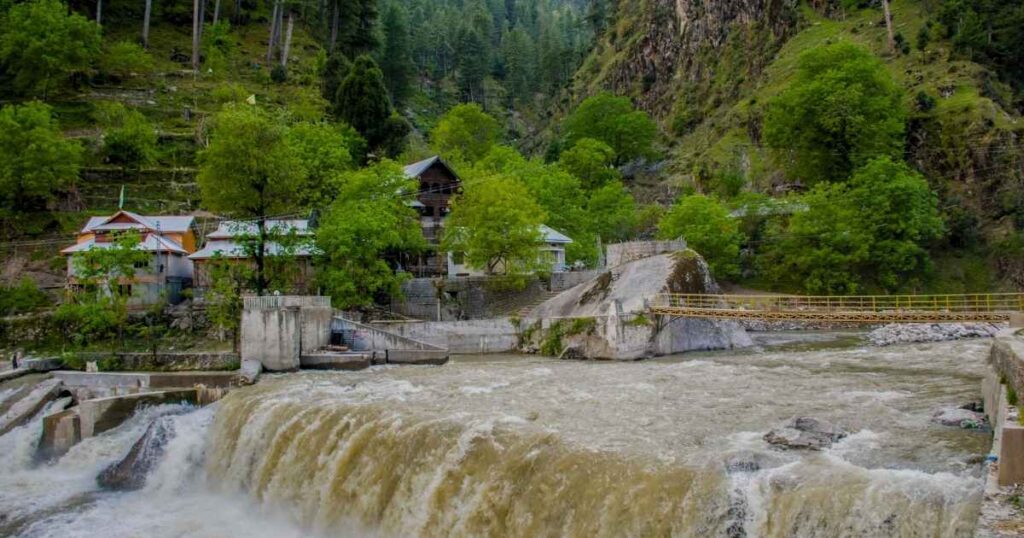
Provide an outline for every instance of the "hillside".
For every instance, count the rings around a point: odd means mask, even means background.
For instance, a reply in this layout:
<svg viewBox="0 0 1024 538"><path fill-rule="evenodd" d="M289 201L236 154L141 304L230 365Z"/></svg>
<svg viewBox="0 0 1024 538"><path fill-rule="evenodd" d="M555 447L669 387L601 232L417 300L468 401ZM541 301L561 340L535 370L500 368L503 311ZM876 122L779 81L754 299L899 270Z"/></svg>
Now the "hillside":
<svg viewBox="0 0 1024 538"><path fill-rule="evenodd" d="M892 2L893 27L904 52L889 53L881 6L845 9L832 4L812 4L745 2L709 4L695 1L627 0L620 4L617 16L577 72L571 88L575 102L604 88L628 95L658 120L667 141L662 172L638 174L632 187L641 199L669 203L678 193L695 190L731 198L739 190L779 195L794 187L772 160L762 132L766 104L790 83L800 54L817 46L842 41L862 44L879 55L902 89L911 114L904 157L924 174L937 192L950 230L946 241L932 246L940 273L938 287L953 291L999 285L1020 286L1022 261L1018 234L1024 202L1024 148L1021 143L1020 94L1000 79L999 71L972 61L929 23L928 42L920 49L922 28L936 16L937 5L909 0Z"/></svg>

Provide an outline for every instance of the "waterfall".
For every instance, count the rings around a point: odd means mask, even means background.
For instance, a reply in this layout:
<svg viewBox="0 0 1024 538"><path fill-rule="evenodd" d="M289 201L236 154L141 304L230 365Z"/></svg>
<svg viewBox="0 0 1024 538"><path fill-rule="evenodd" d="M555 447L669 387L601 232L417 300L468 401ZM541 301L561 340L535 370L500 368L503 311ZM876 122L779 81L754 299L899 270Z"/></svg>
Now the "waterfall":
<svg viewBox="0 0 1024 538"><path fill-rule="evenodd" d="M705 466L673 465L571 446L554 435L526 428L515 420L465 424L392 410L383 404L351 405L246 389L223 400L211 432L213 449L207 460L208 479L228 491L243 492L265 506L286 507L290 517L319 532L353 528L370 529L385 536L780 536L970 536L979 501L978 482L949 474L861 468L829 454L805 458L783 466L726 476L722 462L709 460Z"/></svg>

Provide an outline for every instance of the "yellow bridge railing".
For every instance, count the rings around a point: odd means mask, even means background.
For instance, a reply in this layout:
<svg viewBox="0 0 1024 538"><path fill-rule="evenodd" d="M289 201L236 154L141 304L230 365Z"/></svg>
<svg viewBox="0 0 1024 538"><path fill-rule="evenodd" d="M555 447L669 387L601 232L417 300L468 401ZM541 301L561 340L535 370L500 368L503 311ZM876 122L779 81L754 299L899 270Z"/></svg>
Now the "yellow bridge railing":
<svg viewBox="0 0 1024 538"><path fill-rule="evenodd" d="M679 317L824 321L871 323L887 322L1008 321L1011 314L1024 312L1024 293L990 293L984 294L935 295L804 296L794 295L723 295L701 294L665 294L657 296L651 305L651 313Z"/></svg>

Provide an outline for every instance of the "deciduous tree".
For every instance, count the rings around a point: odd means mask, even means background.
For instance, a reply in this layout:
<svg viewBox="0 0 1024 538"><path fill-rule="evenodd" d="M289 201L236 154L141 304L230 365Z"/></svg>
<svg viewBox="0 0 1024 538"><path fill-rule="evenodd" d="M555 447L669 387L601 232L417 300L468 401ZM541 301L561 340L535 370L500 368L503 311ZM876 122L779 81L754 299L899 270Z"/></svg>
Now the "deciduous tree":
<svg viewBox="0 0 1024 538"><path fill-rule="evenodd" d="M611 147L602 141L590 138L579 139L570 149L562 152L559 158L559 163L563 169L578 178L586 189L596 189L609 182L620 178L619 172L614 168L613 163L616 154Z"/></svg>
<svg viewBox="0 0 1024 538"><path fill-rule="evenodd" d="M101 31L99 25L76 13L69 12L67 6L59 0L31 0L24 3L14 4L3 18L0 27L0 62L5 70L13 76L12 82L16 91L23 93L40 93L45 100L50 91L66 80L69 74L87 70L100 51Z"/></svg>
<svg viewBox="0 0 1024 538"><path fill-rule="evenodd" d="M327 210L316 233L316 243L319 253L317 261L317 280L332 297L334 305L342 308L369 306L380 293L395 295L400 293L400 284L407 275L399 273L385 261L385 253L398 251L413 252L425 246L417 212L406 204L409 194L416 192L418 184L404 175L402 168L392 161L385 160L364 169L343 174L339 195Z"/></svg>
<svg viewBox="0 0 1024 538"><path fill-rule="evenodd" d="M816 47L805 52L800 56L796 77L787 89L769 103L765 124L765 138L778 162L785 167L790 177L811 184L821 180L843 180L848 178L854 169L879 156L897 156L903 148L906 114L902 91L881 61L865 48L851 43L842 42Z"/></svg>
<svg viewBox="0 0 1024 538"><path fill-rule="evenodd" d="M465 184L463 194L454 199L452 212L446 222L442 246L445 251L464 254L467 264L490 273L502 271L506 274L524 274L537 270L539 262L538 247L543 239L539 227L543 223L545 215L541 208L533 199L528 189L518 180L498 173L479 178Z"/></svg>
<svg viewBox="0 0 1024 538"><path fill-rule="evenodd" d="M570 147L585 138L602 141L615 151L615 164L620 164L639 157L650 157L654 154L653 145L657 132L657 126L645 112L634 109L628 97L618 97L608 93L601 93L584 100L566 120L564 124L566 141Z"/></svg>
<svg viewBox="0 0 1024 538"><path fill-rule="evenodd" d="M484 112L477 103L456 105L442 116L430 134L431 146L445 158L455 161L473 163L488 153L494 145L500 133L500 126L494 118Z"/></svg>
<svg viewBox="0 0 1024 538"><path fill-rule="evenodd" d="M209 146L200 152L198 181L204 204L210 209L228 216L256 221L258 228L254 255L256 267L256 291L261 294L268 286L266 271L267 245L272 239L267 223L268 218L293 211L298 207L300 197L298 191L303 183L302 166L287 143L287 130L283 121L254 106L229 104L215 117Z"/></svg>
<svg viewBox="0 0 1024 538"><path fill-rule="evenodd" d="M689 247L695 250L705 258L714 276L725 279L739 276L739 253L742 237L738 230L738 223L729 216L727 209L716 199L701 195L691 195L680 198L659 223L658 236L663 239L685 238Z"/></svg>
<svg viewBox="0 0 1024 538"><path fill-rule="evenodd" d="M77 176L82 153L81 146L75 141L64 138L49 106L39 102L30 102L23 105L9 105L0 109L0 209L23 212L45 209L48 202L52 201L59 191L73 184Z"/></svg>

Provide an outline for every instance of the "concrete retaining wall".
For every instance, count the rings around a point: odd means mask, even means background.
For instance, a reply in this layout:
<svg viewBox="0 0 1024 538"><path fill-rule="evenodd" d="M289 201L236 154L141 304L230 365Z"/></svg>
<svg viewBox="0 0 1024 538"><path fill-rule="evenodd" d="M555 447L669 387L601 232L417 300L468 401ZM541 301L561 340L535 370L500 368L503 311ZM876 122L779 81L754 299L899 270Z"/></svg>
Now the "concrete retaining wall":
<svg viewBox="0 0 1024 538"><path fill-rule="evenodd" d="M314 352L326 346L330 340L333 311L330 306L330 298L323 296L257 296L244 298L241 326L241 359L259 361L264 369L270 371L293 371L301 367L301 354Z"/></svg>
<svg viewBox="0 0 1024 538"><path fill-rule="evenodd" d="M82 438L90 437L111 429L115 428L126 420L141 406L151 406L176 403L189 403L195 405L199 403L199 397L196 389L149 392L133 395L94 399L80 402L78 408L79 422L79 429Z"/></svg>
<svg viewBox="0 0 1024 538"><path fill-rule="evenodd" d="M606 248L606 266L610 268L641 259L665 253L684 250L688 247L686 241L682 239L666 241L638 241L610 244Z"/></svg>
<svg viewBox="0 0 1024 538"><path fill-rule="evenodd" d="M508 318L439 322L404 322L380 324L372 324L394 333L446 349L451 353L461 354L510 352L516 350L518 342L517 330Z"/></svg>
<svg viewBox="0 0 1024 538"><path fill-rule="evenodd" d="M529 281L524 289L512 289L501 285L501 277L461 277L443 279L421 278L408 280L402 284L402 298L392 300L391 309L401 315L421 320L438 321L450 321L501 317L531 304L544 297L547 290L547 283L537 279Z"/></svg>
<svg viewBox="0 0 1024 538"><path fill-rule="evenodd" d="M89 399L128 395L173 388L192 388L198 385L210 388L226 388L246 384L238 372L178 372L156 373L106 372L81 372L64 370L52 372L54 378L60 380L65 388L75 395L76 400L81 401Z"/></svg>
<svg viewBox="0 0 1024 538"><path fill-rule="evenodd" d="M1012 388L1017 395L1024 395L1024 341L1015 335L1016 329L1009 329L1001 332L993 343L988 361L992 367L990 374L985 378L982 385L985 411L993 428L994 434L993 453L998 457L994 475L998 486L1007 486L1024 482L1024 428L1019 419L1020 410L1014 406L1021 402L1010 402L1007 387Z"/></svg>
<svg viewBox="0 0 1024 538"><path fill-rule="evenodd" d="M332 332L350 333L352 351L361 352L365 351L404 350L444 350L444 347L427 340L422 340L395 330L390 323L385 327L364 324L339 317L335 317L332 324Z"/></svg>
<svg viewBox="0 0 1024 538"><path fill-rule="evenodd" d="M563 291L590 280L600 275L604 270L598 269L593 270L577 271L553 273L550 280L550 291L556 292Z"/></svg>
<svg viewBox="0 0 1024 538"><path fill-rule="evenodd" d="M107 366L102 367L106 371L142 371L165 372L191 371L228 370L237 369L240 361L238 354L231 352L166 352L148 353L142 352L122 353L77 353L84 361L92 361L107 360Z"/></svg>

